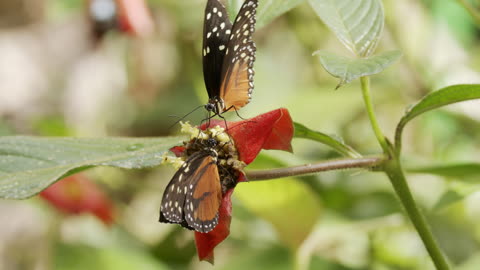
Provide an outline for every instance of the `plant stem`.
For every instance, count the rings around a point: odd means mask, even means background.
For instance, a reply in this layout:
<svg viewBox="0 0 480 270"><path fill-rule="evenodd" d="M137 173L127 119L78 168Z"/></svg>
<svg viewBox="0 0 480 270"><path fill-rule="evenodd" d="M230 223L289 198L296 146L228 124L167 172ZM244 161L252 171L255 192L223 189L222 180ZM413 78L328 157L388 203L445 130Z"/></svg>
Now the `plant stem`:
<svg viewBox="0 0 480 270"><path fill-rule="evenodd" d="M450 268L445 255L441 251L427 223L425 218L416 204L408 186L400 163L396 156L392 159L385 163L384 169L392 184L396 193L405 209L410 219L422 240L437 270L449 270Z"/></svg>
<svg viewBox="0 0 480 270"><path fill-rule="evenodd" d="M367 112L374 132L376 137L384 152L384 153L388 154L389 152L389 147L383 134L379 126L374 112L373 105L371 100L370 87L370 81L369 77L361 77L360 79L363 96Z"/></svg>
<svg viewBox="0 0 480 270"><path fill-rule="evenodd" d="M374 112L370 94L370 81L368 77L361 77L361 83L362 91L367 112L376 137L384 152L389 160L384 163L383 169L389 178L392 184L394 189L410 219L423 242L437 270L448 270L450 269L445 256L440 249L424 217L418 208L411 193L404 175L399 158L399 150L394 155L396 149L391 149L394 147L389 145L378 124Z"/></svg>
<svg viewBox="0 0 480 270"><path fill-rule="evenodd" d="M473 18L477 24L479 27L480 25L480 12L477 10L469 3L465 0L458 0L459 4L463 6L466 10Z"/></svg>
<svg viewBox="0 0 480 270"><path fill-rule="evenodd" d="M366 158L352 159L345 159L333 160L316 163L284 168L265 170L247 171L246 176L249 181L253 181L273 179L285 177L306 175L319 172L343 169L360 168L370 168L378 166L384 161L384 157L364 157Z"/></svg>

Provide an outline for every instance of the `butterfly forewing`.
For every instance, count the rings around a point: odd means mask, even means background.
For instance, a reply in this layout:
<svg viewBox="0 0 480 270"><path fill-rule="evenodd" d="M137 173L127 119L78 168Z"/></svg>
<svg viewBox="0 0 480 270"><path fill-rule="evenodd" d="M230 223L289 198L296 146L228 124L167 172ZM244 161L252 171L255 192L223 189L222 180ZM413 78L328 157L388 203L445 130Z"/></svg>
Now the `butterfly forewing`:
<svg viewBox="0 0 480 270"><path fill-rule="evenodd" d="M222 79L220 87L220 97L224 102L224 107L228 109L233 106L238 109L246 105L250 100L254 86L253 81L254 72L253 65L255 58L256 47L251 37L255 31L257 0L246 0L242 6L236 18L232 28L222 66Z"/></svg>
<svg viewBox="0 0 480 270"><path fill-rule="evenodd" d="M202 53L203 57L203 65L204 79L208 93L209 98L219 97L219 92L221 80L222 65L224 61L225 52L227 47L232 25L229 19L225 8L219 0L208 0L205 12L203 36L203 49Z"/></svg>
<svg viewBox="0 0 480 270"><path fill-rule="evenodd" d="M210 232L218 223L218 212L222 198L220 180L217 166L214 159L208 151L201 151L191 155L173 177L165 190L162 201L160 215L160 221L168 223L177 223L189 229L193 229L200 232Z"/></svg>

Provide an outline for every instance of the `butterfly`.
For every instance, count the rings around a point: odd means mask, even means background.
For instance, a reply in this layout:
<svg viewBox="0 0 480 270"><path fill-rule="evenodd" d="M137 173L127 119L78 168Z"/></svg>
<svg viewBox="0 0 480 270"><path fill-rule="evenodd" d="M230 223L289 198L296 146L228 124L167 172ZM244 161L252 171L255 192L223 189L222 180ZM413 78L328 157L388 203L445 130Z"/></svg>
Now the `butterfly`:
<svg viewBox="0 0 480 270"><path fill-rule="evenodd" d="M225 7L219 0L208 0L205 11L203 38L203 67L204 79L209 98L208 102L204 107L209 113L213 112L213 116L221 114L232 109L236 111L249 103L254 86L253 78L254 74L253 66L255 59L256 46L251 37L255 31L256 15L256 9L258 5L258 0L245 0L233 24L229 20Z"/></svg>
<svg viewBox="0 0 480 270"><path fill-rule="evenodd" d="M219 171L217 163L218 154L215 148L219 143L214 139L210 138L204 141L204 149L193 153L173 176L166 188L163 195L160 212L160 222L169 223L176 223L188 229L206 233L214 229L218 222L219 215L218 211L220 207L222 199L222 188Z"/></svg>

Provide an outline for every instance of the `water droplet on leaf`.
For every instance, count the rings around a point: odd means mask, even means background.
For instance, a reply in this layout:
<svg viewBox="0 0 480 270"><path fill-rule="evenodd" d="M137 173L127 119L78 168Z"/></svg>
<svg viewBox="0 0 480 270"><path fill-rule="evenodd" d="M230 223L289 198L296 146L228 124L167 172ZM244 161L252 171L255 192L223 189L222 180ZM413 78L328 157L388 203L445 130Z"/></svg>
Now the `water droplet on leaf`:
<svg viewBox="0 0 480 270"><path fill-rule="evenodd" d="M127 147L127 151L136 151L144 147L144 145L142 144L135 144L131 145Z"/></svg>

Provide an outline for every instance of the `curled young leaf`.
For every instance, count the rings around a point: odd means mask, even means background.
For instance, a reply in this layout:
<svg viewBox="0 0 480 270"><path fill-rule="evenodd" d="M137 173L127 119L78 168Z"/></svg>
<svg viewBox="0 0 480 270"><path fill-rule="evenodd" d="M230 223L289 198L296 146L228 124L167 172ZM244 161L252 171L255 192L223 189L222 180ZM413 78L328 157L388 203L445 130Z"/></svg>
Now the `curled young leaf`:
<svg viewBox="0 0 480 270"><path fill-rule="evenodd" d="M480 84L465 84L463 85L452 85L433 92L427 95L416 104L409 107L405 114L401 119L397 126L395 136L395 147L398 154L401 150L401 143L403 130L406 124L413 119L421 114L441 107L459 102L480 98Z"/></svg>

